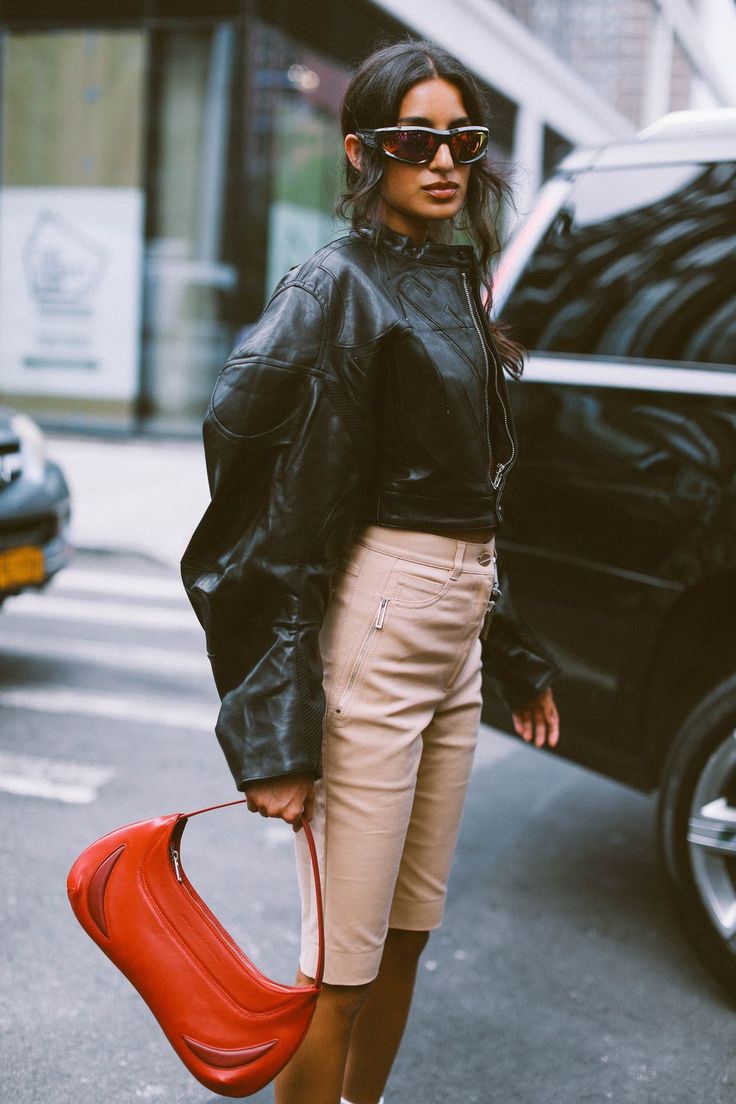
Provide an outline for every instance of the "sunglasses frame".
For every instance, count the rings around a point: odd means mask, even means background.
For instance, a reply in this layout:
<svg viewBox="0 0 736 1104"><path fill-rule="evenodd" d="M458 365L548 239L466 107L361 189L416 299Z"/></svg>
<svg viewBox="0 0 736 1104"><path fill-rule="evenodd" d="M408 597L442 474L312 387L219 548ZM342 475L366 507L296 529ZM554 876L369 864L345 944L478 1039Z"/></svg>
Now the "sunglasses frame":
<svg viewBox="0 0 736 1104"><path fill-rule="evenodd" d="M370 130L359 130L355 133L368 148L380 149L387 157L405 164L418 165L430 164L443 144L447 144L454 163L466 165L475 163L483 158L486 154L490 132L487 127L469 125L443 130L417 125L409 125L378 128ZM383 134L400 132L418 132L430 134L440 139L436 148L429 157L418 161L404 158L388 151L383 146L379 136ZM451 141L453 137L466 132L482 132L486 137L486 143L481 153L466 161L461 161L455 157L452 150Z"/></svg>

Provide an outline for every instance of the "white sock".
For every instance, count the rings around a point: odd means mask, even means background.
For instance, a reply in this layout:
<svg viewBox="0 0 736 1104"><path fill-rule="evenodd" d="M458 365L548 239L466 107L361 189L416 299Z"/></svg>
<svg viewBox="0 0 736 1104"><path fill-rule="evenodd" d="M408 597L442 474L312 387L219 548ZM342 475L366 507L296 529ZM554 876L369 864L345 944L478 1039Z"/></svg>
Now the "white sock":
<svg viewBox="0 0 736 1104"><path fill-rule="evenodd" d="M351 1104L351 1102L346 1099L347 1098L341 1097L341 1104ZM379 1101L378 1104L384 1104L384 1097L382 1096Z"/></svg>

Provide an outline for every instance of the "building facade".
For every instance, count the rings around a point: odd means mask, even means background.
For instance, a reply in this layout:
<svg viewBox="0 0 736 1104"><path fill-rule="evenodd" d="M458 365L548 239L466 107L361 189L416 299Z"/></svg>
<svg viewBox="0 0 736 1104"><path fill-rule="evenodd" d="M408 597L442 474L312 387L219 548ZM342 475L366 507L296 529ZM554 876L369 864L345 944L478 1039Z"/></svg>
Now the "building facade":
<svg viewBox="0 0 736 1104"><path fill-rule="evenodd" d="M408 33L431 37L452 50L483 80L494 115L493 153L499 160L516 164L519 207L527 208L539 184L570 145L628 134L657 111L696 102L733 102L726 81L701 72L706 66L681 45L674 19L661 26L667 4L633 0L617 5L595 0L443 0L442 4L412 0L211 0L206 6L194 0L70 0L62 6L47 0L5 0L0 8L0 401L28 411L50 426L196 433L215 377L239 333L253 323L280 275L341 229L332 213L340 178L339 102L353 64L374 47ZM622 8L632 9L619 49L611 50ZM655 66L668 91L657 99L645 75ZM661 43L669 44L669 63L662 63Z"/></svg>

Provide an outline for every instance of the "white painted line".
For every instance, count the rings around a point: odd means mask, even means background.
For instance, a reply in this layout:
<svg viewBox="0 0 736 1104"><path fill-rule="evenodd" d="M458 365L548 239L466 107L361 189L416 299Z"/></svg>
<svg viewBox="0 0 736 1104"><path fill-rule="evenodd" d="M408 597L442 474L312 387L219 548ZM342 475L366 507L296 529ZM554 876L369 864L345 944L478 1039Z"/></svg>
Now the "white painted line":
<svg viewBox="0 0 736 1104"><path fill-rule="evenodd" d="M177 578L139 574L123 574L76 567L67 567L55 575L50 585L52 591L61 590L97 594L108 594L112 596L124 596L188 602L182 583Z"/></svg>
<svg viewBox="0 0 736 1104"><path fill-rule="evenodd" d="M111 769L66 761L53 760L4 752L0 752L0 791L22 796L30 796L76 804L88 804L95 800L98 788L108 782L115 775Z"/></svg>
<svg viewBox="0 0 736 1104"><path fill-rule="evenodd" d="M150 628L201 631L193 609L174 609L146 604L96 602L66 598L48 592L40 594L25 593L8 600L3 609L2 618L17 616L92 623Z"/></svg>
<svg viewBox="0 0 736 1104"><path fill-rule="evenodd" d="M190 608L182 583L176 579L139 575L124 575L115 573L81 569L70 567L62 570L54 578L47 593L64 592L77 592L115 596L176 601Z"/></svg>
<svg viewBox="0 0 736 1104"><path fill-rule="evenodd" d="M517 753L521 748L522 744L520 740L481 723L473 765L474 771L502 761Z"/></svg>
<svg viewBox="0 0 736 1104"><path fill-rule="evenodd" d="M84 715L182 730L213 733L217 710L211 706L205 707L186 703L179 699L141 698L49 687L40 689L32 688L0 691L0 707L36 712Z"/></svg>
<svg viewBox="0 0 736 1104"><path fill-rule="evenodd" d="M204 648L204 637L198 653L164 648L98 641L89 641L66 637L52 637L20 631L3 624L0 639L0 654L7 653L42 659L57 659L122 670L142 672L152 675L211 676L211 670Z"/></svg>

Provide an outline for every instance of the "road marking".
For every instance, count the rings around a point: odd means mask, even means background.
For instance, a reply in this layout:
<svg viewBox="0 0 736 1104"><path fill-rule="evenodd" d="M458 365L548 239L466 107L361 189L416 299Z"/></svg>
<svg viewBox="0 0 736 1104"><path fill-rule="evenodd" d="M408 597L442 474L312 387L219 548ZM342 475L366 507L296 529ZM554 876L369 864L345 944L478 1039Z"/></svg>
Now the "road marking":
<svg viewBox="0 0 736 1104"><path fill-rule="evenodd" d="M167 699L151 697L141 698L71 690L64 688L47 687L0 691L0 707L43 713L87 715L135 723L177 729L213 733L216 713L212 705L207 707L186 702L179 699Z"/></svg>
<svg viewBox="0 0 736 1104"><path fill-rule="evenodd" d="M173 609L147 604L96 602L66 598L48 592L43 594L26 593L9 599L3 610L3 618L16 616L126 626L199 631L199 625L193 611L189 609Z"/></svg>
<svg viewBox="0 0 736 1104"><path fill-rule="evenodd" d="M210 666L207 660L203 644L199 654L164 648L98 641L89 641L66 637L52 637L15 630L3 624L0 639L0 653L5 652L15 656L21 654L31 658L75 661L91 665L138 672L143 671L151 675L211 676Z"/></svg>
<svg viewBox="0 0 736 1104"><path fill-rule="evenodd" d="M518 752L521 747L521 741L487 725L481 724L479 731L479 736L472 769L477 770L502 761Z"/></svg>
<svg viewBox="0 0 736 1104"><path fill-rule="evenodd" d="M108 572L70 568L65 568L55 576L47 593L68 591L118 596L148 598L177 601L188 608L189 604L181 582L175 579L141 575L124 575Z"/></svg>
<svg viewBox="0 0 736 1104"><path fill-rule="evenodd" d="M108 782L114 775L112 769L67 761L50 760L44 758L0 752L0 790L15 795L37 797L73 804L88 804L96 799L98 788Z"/></svg>

